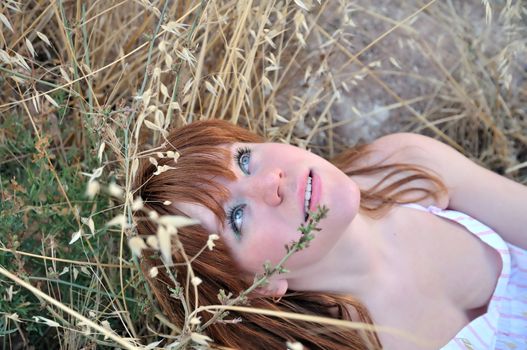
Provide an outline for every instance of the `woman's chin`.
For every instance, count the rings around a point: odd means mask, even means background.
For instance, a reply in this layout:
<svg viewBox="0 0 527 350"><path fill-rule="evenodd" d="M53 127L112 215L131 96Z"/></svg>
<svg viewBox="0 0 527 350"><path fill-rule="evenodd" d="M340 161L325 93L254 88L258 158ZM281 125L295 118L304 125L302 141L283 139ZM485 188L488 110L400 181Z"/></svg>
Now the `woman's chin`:
<svg viewBox="0 0 527 350"><path fill-rule="evenodd" d="M330 235L335 237L331 239L336 239L347 230L353 220L359 212L360 204L360 191L357 186L353 183L347 191L343 191L336 193L339 194L324 203L329 210L326 218L321 220L320 227L324 229L321 233L325 231Z"/></svg>
<svg viewBox="0 0 527 350"><path fill-rule="evenodd" d="M332 211L336 213L345 222L350 222L357 215L360 205L360 190L354 182L351 182L346 190L342 189L336 192L336 195L330 206L328 205L330 212Z"/></svg>

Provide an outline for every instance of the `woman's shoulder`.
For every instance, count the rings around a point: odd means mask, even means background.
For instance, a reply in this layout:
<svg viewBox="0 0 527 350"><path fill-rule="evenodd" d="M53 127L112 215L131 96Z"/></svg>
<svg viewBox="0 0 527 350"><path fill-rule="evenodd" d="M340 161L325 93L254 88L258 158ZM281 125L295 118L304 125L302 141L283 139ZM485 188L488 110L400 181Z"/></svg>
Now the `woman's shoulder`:
<svg viewBox="0 0 527 350"><path fill-rule="evenodd" d="M403 132L385 135L379 138L368 145L370 162L408 163L426 167L435 172L442 173L440 166L443 162L449 158L462 155L452 147L449 146L442 142L428 136L412 133Z"/></svg>
<svg viewBox="0 0 527 350"><path fill-rule="evenodd" d="M343 163L340 157L344 157L348 160L352 159L352 165L353 169L381 164L398 163L409 163L418 165L422 165L433 168L435 163L438 161L433 158L438 154L437 149L447 146L432 138L423 135L411 133L391 133L383 136L367 144L358 145L344 152L340 155L336 157L340 161L337 163Z"/></svg>
<svg viewBox="0 0 527 350"><path fill-rule="evenodd" d="M527 245L523 228L527 225L527 218L525 214L525 202L527 198L527 186L494 172L466 157L455 148L429 137L408 133L399 133L381 137L371 144L373 157L384 157L388 154L395 152L389 162L410 162L428 168L439 176L448 189L448 196L435 206L443 209L447 207L468 214L475 219L494 229L504 240L527 250Z"/></svg>
<svg viewBox="0 0 527 350"><path fill-rule="evenodd" d="M354 168L361 168L375 165L402 164L416 165L423 168L444 181L437 164L434 160L433 153L429 151L439 147L437 144L447 147L440 142L429 137L417 134L407 133L396 133L384 136L375 140L367 146L367 151L364 157L359 158L354 164ZM350 178L356 182L361 189L368 189L375 185L394 169L387 169L373 175L369 174L350 176ZM447 209L449 202L449 193L441 192L436 200L430 197L415 202L426 207L432 205L442 209ZM432 191L435 187L431 182L423 179L418 179L401 186L401 190L414 187L418 187ZM393 182L400 180L408 176L408 173L402 172L390 177L390 181ZM415 194L410 193L406 196L410 199L415 197Z"/></svg>

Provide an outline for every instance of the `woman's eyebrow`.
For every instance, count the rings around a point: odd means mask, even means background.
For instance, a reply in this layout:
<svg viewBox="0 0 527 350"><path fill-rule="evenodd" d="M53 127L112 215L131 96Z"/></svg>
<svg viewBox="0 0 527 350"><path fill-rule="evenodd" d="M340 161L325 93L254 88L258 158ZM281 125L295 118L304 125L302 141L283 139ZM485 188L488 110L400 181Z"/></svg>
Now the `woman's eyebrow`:
<svg viewBox="0 0 527 350"><path fill-rule="evenodd" d="M212 212L211 215L207 215L203 217L203 220L201 220L201 225L205 228L207 232L211 233L219 233L221 230L221 225L218 225L219 219Z"/></svg>
<svg viewBox="0 0 527 350"><path fill-rule="evenodd" d="M216 216L212 210L202 204L192 203L179 203L178 208L184 215L199 221L199 225L203 227L208 232L214 233L219 231L217 224L220 220Z"/></svg>

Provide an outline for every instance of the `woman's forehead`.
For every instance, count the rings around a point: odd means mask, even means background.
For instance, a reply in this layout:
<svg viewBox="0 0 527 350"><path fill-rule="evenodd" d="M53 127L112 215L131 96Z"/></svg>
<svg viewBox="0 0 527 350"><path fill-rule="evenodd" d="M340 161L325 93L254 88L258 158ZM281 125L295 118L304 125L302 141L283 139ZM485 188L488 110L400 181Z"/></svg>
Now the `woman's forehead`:
<svg viewBox="0 0 527 350"><path fill-rule="evenodd" d="M202 227L210 233L219 233L220 229L219 220L210 209L204 206L198 204L192 203L175 203L174 206L186 215L193 219L199 220Z"/></svg>

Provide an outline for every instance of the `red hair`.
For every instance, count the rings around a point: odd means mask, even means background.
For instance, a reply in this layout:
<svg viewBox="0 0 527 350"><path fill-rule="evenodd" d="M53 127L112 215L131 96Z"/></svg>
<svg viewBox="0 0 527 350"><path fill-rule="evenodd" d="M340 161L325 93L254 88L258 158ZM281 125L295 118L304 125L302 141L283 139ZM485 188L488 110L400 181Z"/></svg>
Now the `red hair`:
<svg viewBox="0 0 527 350"><path fill-rule="evenodd" d="M135 196L140 196L144 202L144 210L134 213L138 232L141 236L154 235L158 228L148 217L148 211L154 211L161 215L185 215L172 205L164 205L165 201L194 203L209 208L224 223L225 214L222 204L228 197L228 190L214 180L215 176L235 180L234 175L227 166L230 155L227 150L218 146L237 142L264 143L263 138L245 129L220 120L208 120L193 123L171 131L161 151L177 151L180 155L175 168L154 176L157 167L147 160L142 160L134 182ZM283 349L286 341L298 341L308 349L377 349L382 348L376 333L350 329L324 326L304 321L293 321L256 314L230 312L223 321L213 323L204 331L218 345L243 349ZM333 163L349 175L372 174L389 169L395 169L380 182L395 173L410 171L414 174L378 190L374 187L368 191L361 189L361 208L372 217L386 212L394 203L407 203L431 196L435 198L438 193L447 190L439 179L416 166L405 164L376 165L360 168L352 166L370 152L367 144L350 149L333 159ZM327 293L297 292L288 293L277 302L268 297L252 296L250 302L251 307L331 317L373 324L367 309L360 301L353 297ZM219 291L232 292L234 297L249 287L249 283L239 277L243 274L220 239L212 251L205 249L192 263L193 272L203 281L199 286L198 305L214 305L219 303L218 296ZM172 296L175 285L167 272L159 269L160 273L154 278L144 273L163 312L173 324L182 329L186 324L185 308L194 308L194 296L189 297L184 307L179 299ZM178 236L187 256L196 256L207 243L209 233L197 225L178 229ZM409 190L395 192L402 184L419 179L427 179L436 185L436 191L418 188L413 189L425 195L411 200L401 200L401 195ZM188 279L188 271L181 254L173 247L174 268L179 286L185 289ZM162 265L156 252L150 252L141 258L141 268L147 273L151 267ZM166 165L174 166L173 159L166 157L156 157L159 166ZM202 313L202 324L210 318L210 314ZM242 322L224 322L240 317ZM354 319L350 314L349 308L355 311Z"/></svg>

